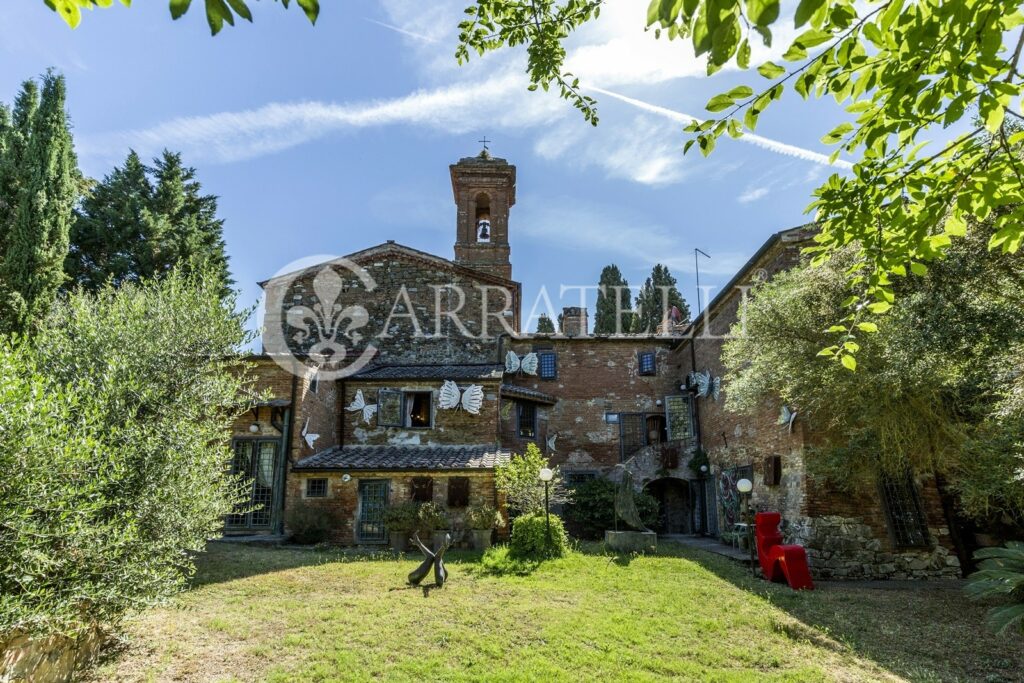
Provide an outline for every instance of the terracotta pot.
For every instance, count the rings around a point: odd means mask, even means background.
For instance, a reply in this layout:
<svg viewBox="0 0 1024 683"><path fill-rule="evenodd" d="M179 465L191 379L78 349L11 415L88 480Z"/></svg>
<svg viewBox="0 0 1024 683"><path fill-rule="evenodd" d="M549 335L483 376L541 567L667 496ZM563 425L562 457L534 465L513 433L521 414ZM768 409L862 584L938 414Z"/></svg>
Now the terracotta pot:
<svg viewBox="0 0 1024 683"><path fill-rule="evenodd" d="M472 530L473 540L473 546L475 550L485 551L491 547L493 529L487 529L485 530Z"/></svg>

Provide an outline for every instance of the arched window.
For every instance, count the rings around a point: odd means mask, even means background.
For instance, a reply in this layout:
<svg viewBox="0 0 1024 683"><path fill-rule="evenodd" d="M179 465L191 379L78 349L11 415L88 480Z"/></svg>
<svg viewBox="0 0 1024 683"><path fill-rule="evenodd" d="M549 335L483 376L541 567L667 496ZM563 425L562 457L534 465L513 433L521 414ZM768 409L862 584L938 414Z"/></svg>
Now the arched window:
<svg viewBox="0 0 1024 683"><path fill-rule="evenodd" d="M486 193L480 193L475 197L476 213L476 219L475 226L477 242L484 243L491 241L491 229L489 197Z"/></svg>

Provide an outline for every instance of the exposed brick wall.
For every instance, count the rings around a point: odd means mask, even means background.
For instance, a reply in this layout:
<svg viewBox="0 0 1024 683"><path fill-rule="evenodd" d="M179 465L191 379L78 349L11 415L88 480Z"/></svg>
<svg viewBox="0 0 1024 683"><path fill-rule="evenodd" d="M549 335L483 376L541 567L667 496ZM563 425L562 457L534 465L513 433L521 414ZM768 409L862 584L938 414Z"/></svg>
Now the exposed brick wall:
<svg viewBox="0 0 1024 683"><path fill-rule="evenodd" d="M372 471L351 472L351 478L347 483L342 480L343 472L297 472L288 480L287 497L289 508L301 503L330 511L337 523L331 535L331 541L344 544L359 543L355 533L357 521L359 480L364 479L385 479L389 481L389 506L411 500L412 481L413 477L430 476L433 480L433 499L435 503L447 508L448 480L452 477L468 477L470 481L469 488L469 505L487 505L504 510L504 500L496 493L493 470L445 471ZM306 479L325 478L329 481L327 498L305 498ZM455 531L464 528L462 518L465 508L449 509ZM499 537L507 536L507 527L499 530Z"/></svg>
<svg viewBox="0 0 1024 683"><path fill-rule="evenodd" d="M553 406L540 406L546 420L544 430L548 436L557 435L556 452L550 455L552 462L568 469L606 471L620 461L619 426L605 422L605 413L637 413L664 414L664 408L656 403L666 395L679 393L680 376L669 363L669 349L676 341L669 338L621 339L594 337L564 338L537 336L529 340L516 340L509 346L521 356L537 348L550 348L557 353L557 379L547 380L527 375L506 376L505 382L534 389L556 397L559 401ZM655 351L657 374L652 376L638 375L638 351Z"/></svg>

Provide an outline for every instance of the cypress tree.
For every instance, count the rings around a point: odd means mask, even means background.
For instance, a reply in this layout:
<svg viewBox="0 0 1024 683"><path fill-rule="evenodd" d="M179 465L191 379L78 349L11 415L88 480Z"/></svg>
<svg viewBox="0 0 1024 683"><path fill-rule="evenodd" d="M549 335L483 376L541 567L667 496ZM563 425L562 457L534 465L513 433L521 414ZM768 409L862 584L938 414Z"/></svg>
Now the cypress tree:
<svg viewBox="0 0 1024 683"><path fill-rule="evenodd" d="M536 333L555 334L555 326L550 317L545 314L541 314L538 318Z"/></svg>
<svg viewBox="0 0 1024 683"><path fill-rule="evenodd" d="M628 283L625 279L616 265L612 264L605 267L601 272L596 306L594 334L614 334L620 332L629 332L633 325L633 313L629 312L631 296ZM617 305L616 295L618 295L618 309L623 311L621 321L616 321Z"/></svg>
<svg viewBox="0 0 1024 683"><path fill-rule="evenodd" d="M667 267L661 264L656 264L637 295L636 304L637 313L634 317L632 331L636 333L656 333L661 324L667 310L674 306L679 309L684 321L689 319L690 313L689 308L678 289L676 280Z"/></svg>
<svg viewBox="0 0 1024 683"><path fill-rule="evenodd" d="M79 211L79 219L72 233L72 246L65 266L72 285L93 291L109 280L116 285L164 276L176 267L187 273L199 270L212 270L224 285L225 294L230 283L222 231L223 221L217 218L217 197L203 194L194 169L183 166L180 155L165 150L152 167L145 166L135 151L130 152L123 165L114 169L86 196Z"/></svg>
<svg viewBox="0 0 1024 683"><path fill-rule="evenodd" d="M2 159L0 163L0 191L4 204L0 209L2 251L0 255L0 331L11 333L31 333L48 311L64 279L63 266L68 249L69 231L74 219L73 208L78 192L79 175L65 108L66 86L62 76L49 72L42 79L41 97L34 83L27 81L16 101L10 123L5 129Z"/></svg>

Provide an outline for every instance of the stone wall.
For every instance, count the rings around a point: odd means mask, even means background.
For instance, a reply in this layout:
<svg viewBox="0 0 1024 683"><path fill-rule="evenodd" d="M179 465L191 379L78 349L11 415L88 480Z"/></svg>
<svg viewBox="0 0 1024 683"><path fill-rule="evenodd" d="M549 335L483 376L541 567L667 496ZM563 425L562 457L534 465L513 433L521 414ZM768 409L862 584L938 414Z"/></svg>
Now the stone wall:
<svg viewBox="0 0 1024 683"><path fill-rule="evenodd" d="M461 388L471 384L481 385L484 389L484 400L479 415L474 415L460 408L445 410L440 409L437 404L437 394L443 381L439 380L414 380L344 381L343 399L340 409L340 423L344 426L343 443L347 445L359 444L364 445L394 444L413 445L452 444L496 444L498 440L498 380L459 381ZM378 426L376 417L365 423L361 412L344 410L354 399L356 391L362 391L366 404L376 403L378 392L382 389L409 391L433 391L434 426L430 429L414 429Z"/></svg>
<svg viewBox="0 0 1024 683"><path fill-rule="evenodd" d="M267 305L264 322L267 328L287 341L289 351L299 356L306 353L322 339L309 320L310 333L304 336L295 325L297 316L286 317L285 312L302 308L311 312L326 331L329 325L317 308L343 311L351 307L362 307L369 316L365 326L349 328L351 318L343 317L337 341L347 347L346 363L350 363L371 346L377 349L372 362L385 364L470 363L497 362L497 336L519 329L521 295L520 284L449 263L441 258L389 243L353 255L352 260L367 271L374 283L372 291L364 281L346 269L327 265L310 269L292 278L282 277L264 283ZM330 268L343 280L334 302L320 302L317 277ZM456 311L463 328L443 312ZM264 350L274 352L267 345L265 334ZM326 291L321 283L321 296Z"/></svg>
<svg viewBox="0 0 1024 683"><path fill-rule="evenodd" d="M442 506L447 507L448 482L451 477L469 477L469 505L489 505L501 510L505 507L503 498L495 490L493 470L481 470L455 471L371 471L350 472L351 478L348 482L343 481L343 472L293 472L288 481L287 497L292 506L299 502L329 511L336 521L336 527L330 538L332 542L343 544L358 543L355 533L357 519L359 480L364 479L387 479L390 483L388 503L392 505L411 500L412 478L427 476L433 478L433 501ZM326 498L305 498L306 479L326 478L328 482L328 494ZM461 529L461 519L464 509L450 510L454 528ZM507 527L499 530L499 537L507 536Z"/></svg>
<svg viewBox="0 0 1024 683"><path fill-rule="evenodd" d="M664 408L657 403L666 395L679 393L679 377L668 361L670 348L675 340L663 337L634 338L590 337L567 338L534 334L533 338L513 341L509 346L521 356L537 349L553 349L557 355L557 378L548 380L526 375L506 376L505 382L540 391L558 398L557 404L546 408L546 436L557 436L555 453L551 454L551 461L566 470L606 472L620 461L619 425L606 422L606 413L643 413L664 415ZM657 374L646 377L638 374L638 355L639 351L655 351Z"/></svg>

